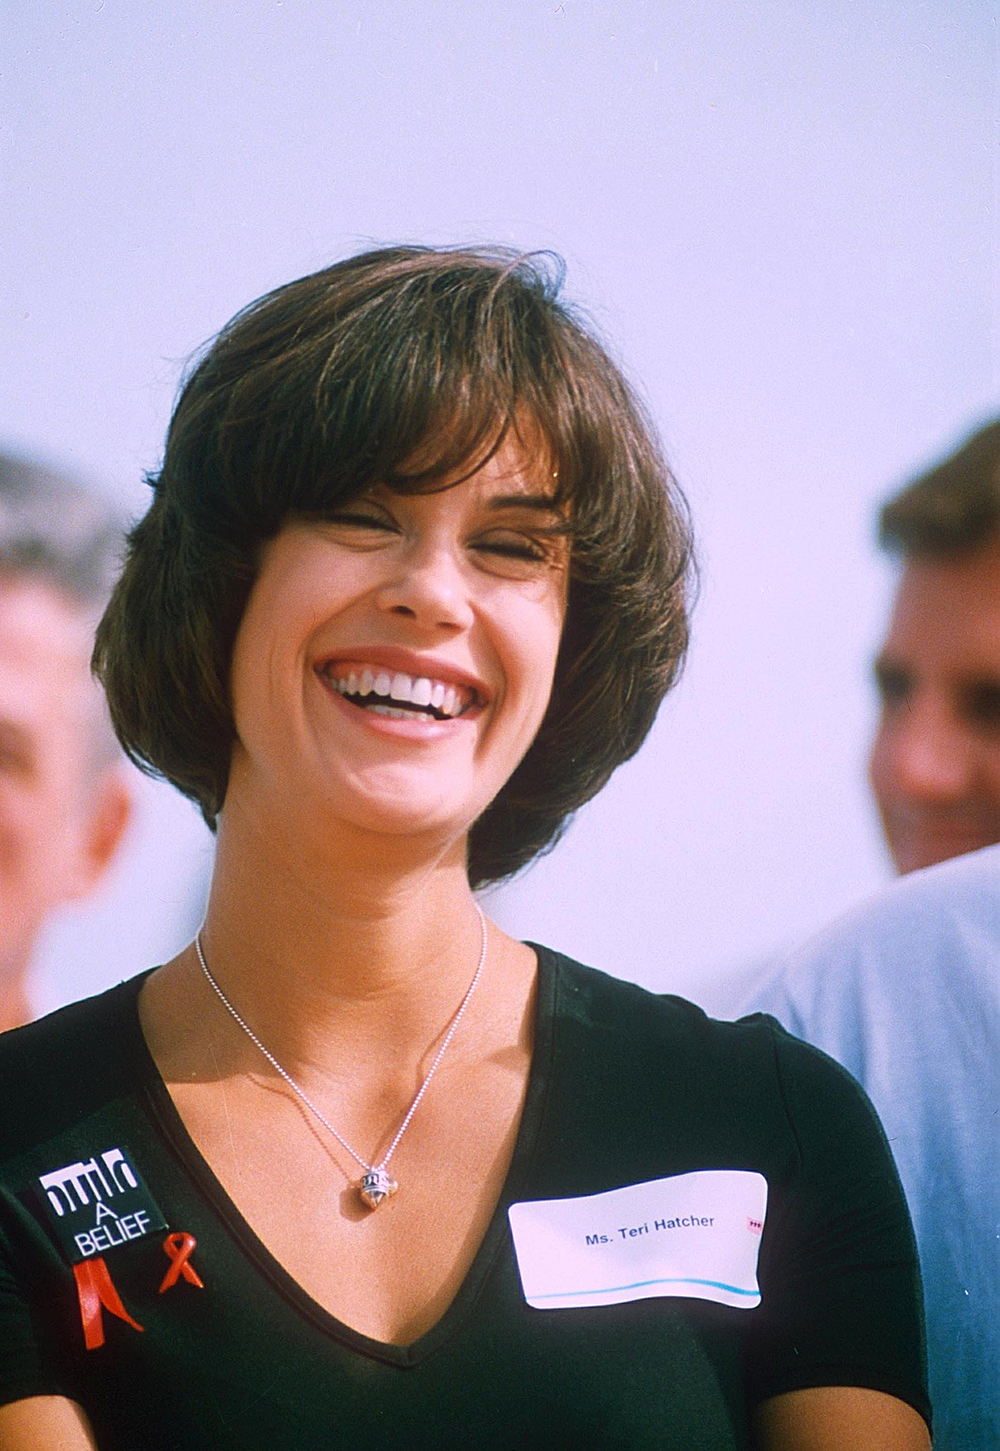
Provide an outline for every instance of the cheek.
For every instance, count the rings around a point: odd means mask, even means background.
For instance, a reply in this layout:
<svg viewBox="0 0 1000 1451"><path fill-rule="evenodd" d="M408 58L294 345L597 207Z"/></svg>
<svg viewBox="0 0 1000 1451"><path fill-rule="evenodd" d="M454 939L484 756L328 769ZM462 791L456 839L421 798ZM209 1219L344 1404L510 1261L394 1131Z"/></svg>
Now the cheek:
<svg viewBox="0 0 1000 1451"><path fill-rule="evenodd" d="M525 643L530 645L531 649L526 649L522 668L524 677L528 683L527 705L530 718L527 723L529 733L533 737L546 713L552 694L555 670L561 636L560 620L549 620L544 628L540 628L538 622L533 633L525 636Z"/></svg>
<svg viewBox="0 0 1000 1451"><path fill-rule="evenodd" d="M892 740L892 730L883 719L878 726L869 755L868 766L868 775L869 781L876 796L881 799L888 791L891 779L891 761L893 753Z"/></svg>
<svg viewBox="0 0 1000 1451"><path fill-rule="evenodd" d="M0 782L0 852L5 869L34 869L42 879L55 881L60 875L62 859L73 840L74 813L69 806L71 789L80 790L80 782L71 781L67 773L65 781L52 779L29 784L7 780Z"/></svg>
<svg viewBox="0 0 1000 1451"><path fill-rule="evenodd" d="M37 835L44 822L44 813L35 810L37 804L24 790L8 779L2 778L0 782L0 858L5 867L9 867L13 859L21 855Z"/></svg>
<svg viewBox="0 0 1000 1451"><path fill-rule="evenodd" d="M993 740L989 745L985 753L987 762L984 774L988 782L988 790L993 802L994 810L1000 811L1000 741Z"/></svg>
<svg viewBox="0 0 1000 1451"><path fill-rule="evenodd" d="M553 678L564 626L565 611L561 597L545 601L532 611L526 612L514 632L515 646L521 656L522 669L535 683L548 689Z"/></svg>
<svg viewBox="0 0 1000 1451"><path fill-rule="evenodd" d="M231 661L229 681L230 703L239 738L266 733L275 699L287 702L288 685L281 685L283 675L288 673L290 663L283 655L290 650L292 641L298 637L296 631L297 621L290 607L275 615L287 624L287 631L275 630L272 618L251 600L236 637Z"/></svg>

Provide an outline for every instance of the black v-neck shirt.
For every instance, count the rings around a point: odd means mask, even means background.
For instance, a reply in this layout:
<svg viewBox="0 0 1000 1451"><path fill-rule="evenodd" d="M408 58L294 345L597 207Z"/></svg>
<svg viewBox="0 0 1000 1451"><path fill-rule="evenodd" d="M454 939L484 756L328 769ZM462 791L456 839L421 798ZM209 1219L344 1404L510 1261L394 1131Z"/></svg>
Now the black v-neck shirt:
<svg viewBox="0 0 1000 1451"><path fill-rule="evenodd" d="M620 1447L718 1451L748 1446L748 1417L755 1403L778 1393L818 1385L860 1385L899 1396L929 1418L924 1376L919 1279L908 1215L884 1135L862 1091L841 1068L761 1015L734 1024L713 1021L681 998L657 997L540 947L536 1042L522 1119L507 1179L483 1243L453 1303L435 1326L408 1348L380 1343L345 1326L306 1295L250 1229L190 1139L146 1047L136 1010L141 977L0 1038L0 1404L43 1393L69 1396L86 1408L101 1451L377 1451ZM601 1307L537 1310L525 1304L506 1215L512 1202L581 1196L705 1168L754 1170L768 1179L768 1205L759 1258L760 1306L750 1309L669 1296ZM107 1249L102 1259L123 1307L143 1332L104 1309L102 1346L85 1349L76 1277L44 1206L40 1177L67 1166L85 1167L111 1149L121 1149L163 1215L166 1227ZM203 1281L201 1289L182 1276L162 1294L167 1232L195 1237L189 1265Z"/></svg>

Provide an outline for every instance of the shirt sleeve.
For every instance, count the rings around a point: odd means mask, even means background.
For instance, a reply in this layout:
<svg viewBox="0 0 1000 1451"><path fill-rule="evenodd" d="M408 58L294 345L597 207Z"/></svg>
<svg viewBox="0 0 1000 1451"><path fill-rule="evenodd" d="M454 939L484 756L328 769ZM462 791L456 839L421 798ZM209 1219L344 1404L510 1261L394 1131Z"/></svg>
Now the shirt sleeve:
<svg viewBox="0 0 1000 1451"><path fill-rule="evenodd" d="M69 1394L55 1366L47 1364L42 1348L43 1334L13 1272L9 1242L0 1230L0 1405L34 1396Z"/></svg>
<svg viewBox="0 0 1000 1451"><path fill-rule="evenodd" d="M910 1404L930 1423L921 1285L917 1252L904 1195L887 1140L871 1103L854 1079L828 1056L792 1037L771 1020L770 1025L778 1090L790 1132L780 1153L783 1163L772 1184L760 1259L761 1306L748 1366L748 1384L753 1402L796 1389L835 1385L865 1387L894 1395Z"/></svg>

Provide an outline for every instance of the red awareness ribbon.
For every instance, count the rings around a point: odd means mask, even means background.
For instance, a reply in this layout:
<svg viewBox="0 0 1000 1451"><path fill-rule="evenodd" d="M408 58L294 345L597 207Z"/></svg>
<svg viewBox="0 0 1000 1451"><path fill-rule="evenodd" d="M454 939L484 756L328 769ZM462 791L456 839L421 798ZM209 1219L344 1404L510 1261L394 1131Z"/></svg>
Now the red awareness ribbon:
<svg viewBox="0 0 1000 1451"><path fill-rule="evenodd" d="M188 1261L197 1244L194 1237L187 1233L176 1232L168 1235L163 1243L163 1249L172 1262L159 1288L160 1295L173 1286L182 1275L188 1283L203 1289L203 1282Z"/></svg>
<svg viewBox="0 0 1000 1451"><path fill-rule="evenodd" d="M102 1307L141 1332L144 1328L131 1317L125 1308L112 1281L103 1257L99 1256L87 1259L72 1266L76 1281L86 1349L90 1350L98 1348L104 1344L104 1335Z"/></svg>

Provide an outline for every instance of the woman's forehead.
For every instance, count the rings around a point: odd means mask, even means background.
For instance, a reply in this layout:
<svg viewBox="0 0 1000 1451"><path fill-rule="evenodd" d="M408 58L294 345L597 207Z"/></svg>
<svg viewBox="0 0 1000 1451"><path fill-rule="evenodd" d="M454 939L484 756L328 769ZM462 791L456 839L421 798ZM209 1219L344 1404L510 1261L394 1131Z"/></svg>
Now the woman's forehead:
<svg viewBox="0 0 1000 1451"><path fill-rule="evenodd" d="M497 511L504 509L526 509L540 514L561 515L565 512L558 494L556 481L548 470L492 458L477 470L413 490L375 483L363 492L365 496L376 499L381 496L388 500L401 497L416 498L430 502L437 499L450 508L453 504L465 504Z"/></svg>
<svg viewBox="0 0 1000 1451"><path fill-rule="evenodd" d="M434 493L461 487L504 494L546 498L556 504L560 494L560 471L552 449L538 424L531 419L519 419L459 461L449 458L451 440L436 429L409 458L397 476L386 480L373 480L372 487L383 486L396 493Z"/></svg>

